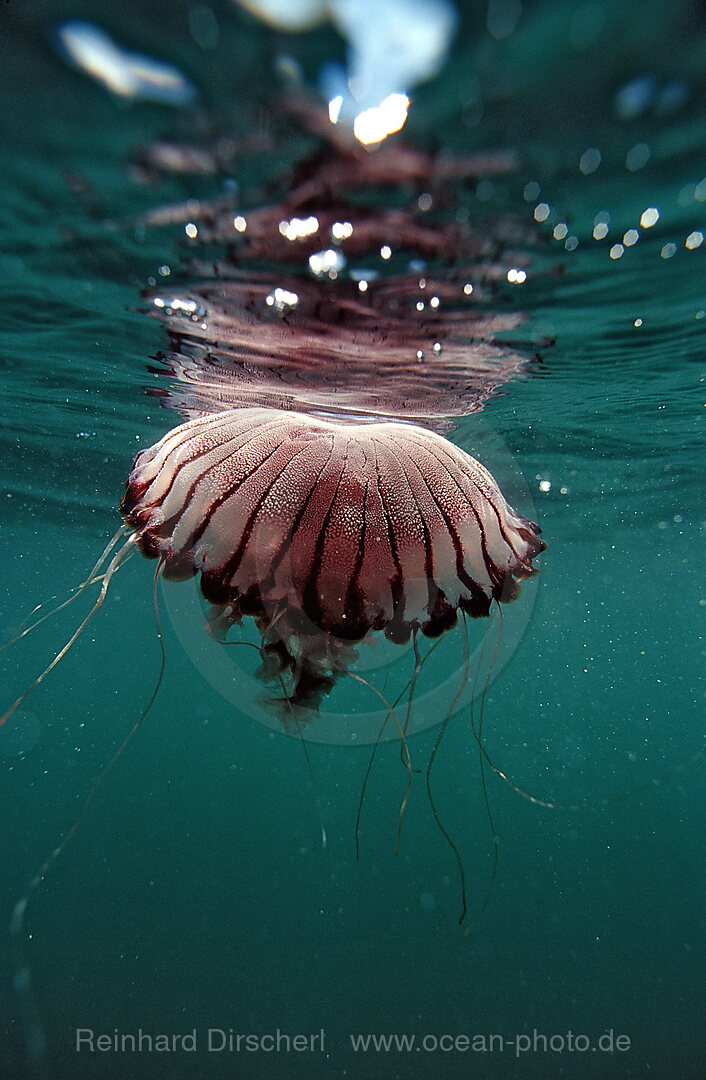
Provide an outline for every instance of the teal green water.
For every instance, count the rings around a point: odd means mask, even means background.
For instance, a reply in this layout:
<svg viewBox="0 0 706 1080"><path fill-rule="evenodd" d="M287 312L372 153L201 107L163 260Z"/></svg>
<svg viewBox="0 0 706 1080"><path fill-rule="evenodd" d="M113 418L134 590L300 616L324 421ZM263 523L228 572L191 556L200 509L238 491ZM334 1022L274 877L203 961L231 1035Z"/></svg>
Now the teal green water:
<svg viewBox="0 0 706 1080"><path fill-rule="evenodd" d="M704 353L706 244L686 238L706 229L704 81L706 18L695 4L526 4L515 35L495 44L484 31L484 7L469 5L451 67L419 96L418 139L439 135L454 152L512 144L524 159L518 172L461 199L475 217L513 212L526 225L542 200L554 210L526 284L505 290L497 306L528 311L527 339L553 338L534 373L459 426L452 438L485 462L522 512L537 517L548 545L540 575L505 613L506 634L536 597L518 647L487 693L483 741L491 758L524 792L571 809L542 809L485 771L500 860L488 905L494 846L467 709L453 717L433 767L435 803L464 860L470 913L463 935L456 861L432 819L422 775L415 776L396 856L397 815L408 784L396 745L380 747L366 792L356 862L354 830L370 748L309 744L310 770L298 740L274 732L222 698L191 664L167 620L167 669L156 704L99 791L82 826L30 901L26 947L54 1071L58 1077L461 1077L695 1078L704 1076L704 941L703 762L704 674ZM191 120L153 105L122 108L59 61L45 41L49 23L81 12L48 1L29 14L18 5L5 7L1 268L4 314L2 339L2 636L7 639L28 611L80 582L119 523L116 509L132 457L176 421L142 393L148 360L165 344L160 327L140 311L140 291L164 262L180 272L179 231L106 227L168 201L218 194L218 180L173 179L145 189L124 168L138 144L156 136L187 137ZM136 557L117 574L105 606L75 647L0 733L3 865L0 916L4 924L32 874L69 827L97 776L149 699L159 668L148 563ZM243 134L267 88L270 57L286 46L313 74L334 38L276 39L219 5L220 46L205 56L189 37L184 3L105 14L105 27L133 45L182 65L204 94L203 116ZM78 623L71 608L1 655L4 704L44 667ZM76 1053L75 1031L198 1033L196 1052ZM617 120L613 95L630 77L685 80L689 98L674 112ZM502 1037L491 1053L462 1049L355 1053L349 1036L361 1033ZM325 1032L324 1052L207 1051L208 1028L252 1034ZM2 1077L31 1077L9 962L3 964ZM630 1039L629 1050L567 1049L568 1032L597 1041L610 1031ZM424 771L439 726L409 740L413 766ZM367 708L364 688L349 679L340 692L351 709ZM584 176L578 160L589 148L601 148L601 167ZM608 251L631 227L641 235L617 260ZM594 220L604 210L612 216L608 239L593 240ZM642 143L650 160L631 172L625 156ZM550 230L564 222L579 244L570 251ZM560 1039L517 1054L516 1037ZM661 211L656 226L638 226L648 206ZM80 175L85 195L72 192L66 173ZM329 842L322 849L318 798ZM243 170L272 169L269 158Z"/></svg>

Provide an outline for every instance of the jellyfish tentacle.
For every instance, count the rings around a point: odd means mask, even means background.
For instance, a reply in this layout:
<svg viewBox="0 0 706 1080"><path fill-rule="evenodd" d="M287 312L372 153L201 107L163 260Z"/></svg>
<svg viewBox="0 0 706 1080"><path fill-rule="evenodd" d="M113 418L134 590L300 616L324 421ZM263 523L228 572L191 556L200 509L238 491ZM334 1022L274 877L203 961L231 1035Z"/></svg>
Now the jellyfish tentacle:
<svg viewBox="0 0 706 1080"><path fill-rule="evenodd" d="M4 725L14 712L24 701L44 680L61 661L82 633L94 616L104 603L108 588L114 574L129 556L132 552L137 541L137 536L133 533L127 539L124 544L113 557L101 579L101 587L97 598L89 612L61 649L57 652L52 660L0 717L0 726Z"/></svg>
<svg viewBox="0 0 706 1080"><path fill-rule="evenodd" d="M489 903L493 892L499 863L499 837L494 824L487 787L485 771L485 761L483 753L482 732L486 695L495 665L503 630L502 611L496 598L490 614L491 621L486 628L474 677L470 706L471 727L479 749L479 762L482 792L493 844L493 863L484 901L465 930L467 934L471 925L479 920ZM498 629L491 656L485 675L480 701L478 729L476 734L474 719L474 705L480 673L482 669L485 652L490 633L493 616L496 612L498 617ZM463 626L466 656L468 656L468 639L466 618L464 613Z"/></svg>
<svg viewBox="0 0 706 1080"><path fill-rule="evenodd" d="M403 730L406 737L411 717L412 703L416 686L422 663L419 652L418 641L418 628L415 627L412 635L415 664L412 676L409 682L407 697L407 706ZM398 819L398 825L395 849L395 855L399 854L401 841L403 819L409 797L411 793L413 773L420 773L420 769L411 769L411 762L405 761L403 752L406 748L406 742L400 745L400 759L403 765L408 768L408 783L406 792L401 804Z"/></svg>
<svg viewBox="0 0 706 1080"><path fill-rule="evenodd" d="M279 679L285 699L288 703L293 720L296 726L299 739L304 755L307 767L312 784L320 824L322 849L326 849L327 845L327 835L320 796L312 764L302 729L300 720L293 705L287 695L287 690L283 679L280 672Z"/></svg>
<svg viewBox="0 0 706 1080"><path fill-rule="evenodd" d="M76 600L92 585L96 584L102 580L101 570L104 563L119 541L129 530L129 526L123 523L106 546L103 552L83 582L73 588L69 597L28 625L24 625L35 613L41 610L44 604L37 604L25 619L14 636L9 639L0 646L0 653L25 637L45 621L57 614Z"/></svg>
<svg viewBox="0 0 706 1080"><path fill-rule="evenodd" d="M366 770L359 800L355 826L356 860L359 861L359 830L365 793L374 760L388 721L399 703L411 687L414 674L402 688L390 708L389 706L373 746ZM440 643L441 638L433 643L424 657L420 659L419 665L420 670ZM353 672L349 672L350 677L357 679L372 690L376 689L365 679ZM404 743L400 749L401 760L404 766ZM402 733L406 736L408 717L402 728Z"/></svg>
<svg viewBox="0 0 706 1080"><path fill-rule="evenodd" d="M404 729L400 724L395 711L396 706L404 693L406 688L401 692L393 705L389 702L383 693L368 680L354 672L349 672L349 676L368 688L381 700L386 710L385 716L376 739L367 765L360 796L355 825L355 838L356 862L360 857L359 842L360 822L365 794L376 754L389 719L392 718L394 722L401 740L401 751L405 756L403 760L411 779L412 768ZM406 806L409 790L409 785L399 814L402 815Z"/></svg>
<svg viewBox="0 0 706 1080"><path fill-rule="evenodd" d="M528 802L546 809L557 811L583 811L602 809L613 804L635 796L649 790L693 764L706 758L706 746L702 746L688 757L678 762L650 780L636 785L624 791L589 802L573 803L562 803L546 800L532 795L518 785L492 761L486 749L481 742L480 750L486 763L497 776L512 790Z"/></svg>
<svg viewBox="0 0 706 1080"><path fill-rule="evenodd" d="M459 849L444 825L438 812L432 792L431 775L433 765L442 742L455 707L464 691L467 684L469 659L468 638L466 633L464 637L464 654L463 673L461 683L448 708L441 725L427 763L426 774L426 782L427 794L432 814L438 828L454 855L459 871L461 899L461 913L457 923L462 926L467 913L467 897L465 871L462 858Z"/></svg>
<svg viewBox="0 0 706 1080"><path fill-rule="evenodd" d="M23 935L27 909L33 895L40 884L72 839L85 817L105 778L121 756L152 708L162 683L166 664L166 653L157 596L157 582L163 567L161 558L156 567L153 582L152 597L156 631L160 649L160 665L157 678L151 695L143 710L98 776L85 798L77 815L58 843L44 860L28 883L23 894L14 905L8 928L15 972L13 986L21 1004L28 1046L35 1061L37 1075L50 1075L44 1057L46 1043L38 1007L34 996L30 969L24 958ZM114 558L105 574L108 583L119 563L111 570L116 559L126 549L125 545ZM97 608L93 608L89 619Z"/></svg>

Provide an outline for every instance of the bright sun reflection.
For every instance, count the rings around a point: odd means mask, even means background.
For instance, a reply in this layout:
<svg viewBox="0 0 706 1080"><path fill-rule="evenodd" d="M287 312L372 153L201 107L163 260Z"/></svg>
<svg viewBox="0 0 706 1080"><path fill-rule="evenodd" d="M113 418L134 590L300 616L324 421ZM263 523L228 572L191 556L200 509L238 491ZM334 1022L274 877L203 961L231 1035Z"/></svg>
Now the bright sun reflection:
<svg viewBox="0 0 706 1080"><path fill-rule="evenodd" d="M364 146L373 147L404 126L410 104L405 88L409 90L437 75L445 62L450 42L457 28L458 14L454 0L235 0L243 7L272 26L287 32L309 30L324 21L330 21L346 43L346 64L330 58L319 71L319 90L326 100L331 123L352 126L355 138Z"/></svg>
<svg viewBox="0 0 706 1080"><path fill-rule="evenodd" d="M279 224L279 230L280 234L290 241L294 241L304 239L312 235L318 231L319 225L318 217L311 215L305 219L294 217L289 220L282 220Z"/></svg>
<svg viewBox="0 0 706 1080"><path fill-rule="evenodd" d="M364 110L355 117L353 128L356 139L363 145L373 145L381 142L389 135L400 130L405 123L410 102L406 94L402 93L394 93L389 95L376 107Z"/></svg>

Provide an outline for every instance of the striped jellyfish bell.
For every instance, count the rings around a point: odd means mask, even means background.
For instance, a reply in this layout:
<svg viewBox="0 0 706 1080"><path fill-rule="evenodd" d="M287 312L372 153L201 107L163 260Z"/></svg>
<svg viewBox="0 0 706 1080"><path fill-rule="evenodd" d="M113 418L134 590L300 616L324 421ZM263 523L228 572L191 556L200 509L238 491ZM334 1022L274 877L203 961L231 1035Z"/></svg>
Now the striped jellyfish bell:
<svg viewBox="0 0 706 1080"><path fill-rule="evenodd" d="M221 631L251 615L262 637L262 678L286 686L286 703L316 707L354 656L352 646L372 631L382 631L392 642L403 643L416 631L435 638L456 623L458 609L474 617L488 615L492 601L509 602L519 593L518 580L536 572L531 560L545 547L536 524L516 513L507 503L490 473L477 461L439 435L415 425L392 422L351 424L266 408L239 408L204 416L177 427L135 458L120 509L144 555L160 559L163 578L181 580L200 574L203 595L213 605L210 620Z"/></svg>

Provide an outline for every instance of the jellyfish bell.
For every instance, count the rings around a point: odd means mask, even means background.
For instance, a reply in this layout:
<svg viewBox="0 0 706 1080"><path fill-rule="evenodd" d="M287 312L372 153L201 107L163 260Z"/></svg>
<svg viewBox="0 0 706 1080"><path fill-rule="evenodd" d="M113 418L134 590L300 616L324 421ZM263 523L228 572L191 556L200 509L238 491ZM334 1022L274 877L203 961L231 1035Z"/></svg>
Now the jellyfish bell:
<svg viewBox="0 0 706 1080"><path fill-rule="evenodd" d="M120 509L143 555L158 559L162 578L180 581L200 574L201 590L211 606L210 623L222 631L249 616L260 634L263 680L280 686L280 706L316 708L355 659L355 646L376 631L395 644L405 644L413 634L436 638L455 625L459 611L474 617L488 616L492 602L509 602L519 594L518 580L536 573L532 561L544 548L537 526L510 508L490 473L477 461L439 435L416 425L393 422L351 424L266 408L239 408L201 417L182 424L136 457Z"/></svg>

